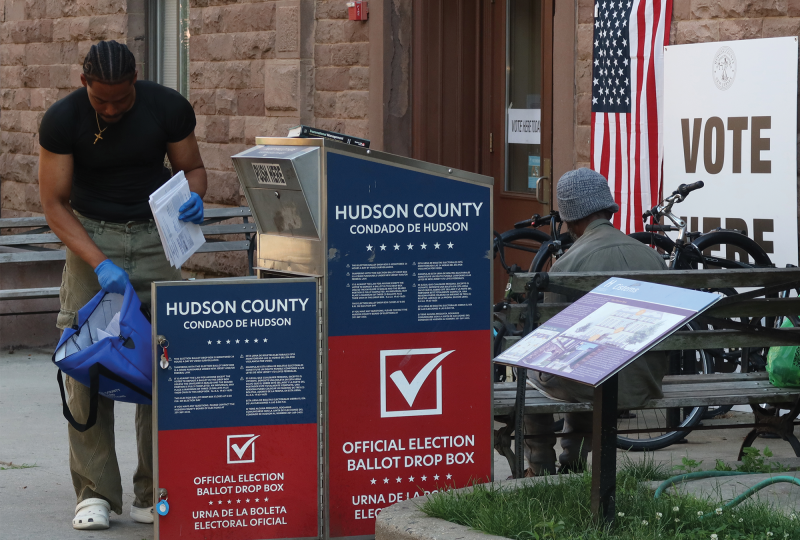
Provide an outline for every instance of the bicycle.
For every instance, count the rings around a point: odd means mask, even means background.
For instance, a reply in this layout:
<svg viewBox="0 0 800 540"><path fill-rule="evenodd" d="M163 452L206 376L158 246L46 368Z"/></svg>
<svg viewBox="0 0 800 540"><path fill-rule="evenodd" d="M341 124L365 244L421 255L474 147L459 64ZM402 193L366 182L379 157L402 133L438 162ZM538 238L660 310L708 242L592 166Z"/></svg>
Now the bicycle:
<svg viewBox="0 0 800 540"><path fill-rule="evenodd" d="M755 266L773 266L766 252L755 242L740 231L719 229L705 233L689 232L686 223L672 213L673 206L683 201L691 192L704 187L703 181L688 185L683 184L657 206L644 213L643 220L652 219L654 223L645 227L645 231L629 235L641 242L659 249L667 261L669 269L684 269L697 268L701 264L706 268L751 268ZM713 417L728 411L730 407L698 407L689 409L666 409L640 412L641 418L635 414L626 419L624 414L620 419L641 421L648 425L656 423L665 427L660 435L634 438L618 436L618 447L637 450L652 450L666 447L682 439L687 431L670 431L675 427L693 427L703 419ZM725 371L733 371L741 364L742 350L678 351L671 355L670 370L674 374L715 373L717 362L728 367ZM562 255L572 243L568 235L558 235L558 240L545 239L540 234L536 237L542 239L529 270L533 272L544 271L548 263ZM713 247L726 245L726 255L734 255L728 259L709 255ZM529 220L521 222L514 226L542 226L545 218L535 216ZM548 216L552 231L560 232L560 220L555 212ZM501 341L503 333L522 333L506 325L498 334ZM759 359L767 357L765 353L749 355L752 363L760 364ZM659 232L678 232L678 238L674 241ZM710 290L725 295L736 294L735 290ZM685 330L696 330L702 328L696 323L690 323ZM662 219L669 219L674 225L659 225ZM514 298L518 302L526 302L526 298ZM734 259L738 253L739 260Z"/></svg>

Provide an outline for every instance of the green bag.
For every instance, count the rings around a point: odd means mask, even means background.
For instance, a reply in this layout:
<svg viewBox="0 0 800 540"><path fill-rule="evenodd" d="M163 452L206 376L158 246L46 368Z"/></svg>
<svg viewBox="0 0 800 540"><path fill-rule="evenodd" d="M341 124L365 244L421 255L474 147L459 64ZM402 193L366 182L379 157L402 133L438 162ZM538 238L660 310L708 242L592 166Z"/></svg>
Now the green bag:
<svg viewBox="0 0 800 540"><path fill-rule="evenodd" d="M777 346L770 348L767 357L767 362L766 369L769 374L770 383L774 386L779 387L800 387L800 347L796 346ZM786 317L780 327L793 327L791 321Z"/></svg>

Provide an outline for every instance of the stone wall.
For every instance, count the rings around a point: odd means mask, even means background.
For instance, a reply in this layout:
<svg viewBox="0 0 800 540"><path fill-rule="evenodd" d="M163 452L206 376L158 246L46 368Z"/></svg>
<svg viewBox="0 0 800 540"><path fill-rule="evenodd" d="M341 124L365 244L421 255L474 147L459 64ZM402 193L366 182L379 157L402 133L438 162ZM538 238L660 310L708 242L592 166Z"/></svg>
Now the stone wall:
<svg viewBox="0 0 800 540"><path fill-rule="evenodd" d="M315 75L314 110L316 118L316 127L346 133L358 137L369 138L367 120L369 77L369 21L364 22L347 20L347 12L345 2L333 0L317 1L317 18L314 49Z"/></svg>
<svg viewBox="0 0 800 540"><path fill-rule="evenodd" d="M290 127L302 123L369 138L367 114L369 78L369 22L348 21L345 0L190 0L190 68L189 97L198 118L196 133L210 182L205 202L212 207L245 205L230 157L254 144L256 136L285 136ZM90 44L106 38L126 42L139 60L145 58L145 0L0 0L0 217L41 215L37 179L38 127L45 110L58 99L80 86L80 66ZM247 259L243 253L196 255L184 268L199 274L244 274Z"/></svg>
<svg viewBox="0 0 800 540"><path fill-rule="evenodd" d="M128 43L139 59L144 57L144 0L0 0L0 138L0 205L3 217L41 215L37 176L38 158L38 127L45 110L53 103L79 86L82 60L92 43L106 38Z"/></svg>
<svg viewBox="0 0 800 540"><path fill-rule="evenodd" d="M209 178L209 190L205 200L210 205L246 205L230 157L254 144L256 136L285 136L291 127L301 123L367 138L368 58L368 22L348 21L344 0L291 0L239 2L235 0L192 0L190 12L190 99L198 116L197 136ZM242 253L199 255L192 258L185 268L201 272L240 274L244 272L246 261Z"/></svg>
<svg viewBox="0 0 800 540"><path fill-rule="evenodd" d="M800 0L673 0L673 10L669 44L684 44L775 37L800 36ZM576 137L575 160L578 166L589 166L589 144L591 133L591 106L593 19L594 0L578 0L576 68Z"/></svg>
<svg viewBox="0 0 800 540"><path fill-rule="evenodd" d="M253 145L256 136L276 134L282 127L265 115L265 62L276 57L276 1L256 1L246 3L192 0L190 4L189 97L197 116L196 134L208 177L208 190L204 200L207 206L237 206L244 204L230 157ZM220 253L193 256L185 267L193 271L244 275L247 260L243 253Z"/></svg>

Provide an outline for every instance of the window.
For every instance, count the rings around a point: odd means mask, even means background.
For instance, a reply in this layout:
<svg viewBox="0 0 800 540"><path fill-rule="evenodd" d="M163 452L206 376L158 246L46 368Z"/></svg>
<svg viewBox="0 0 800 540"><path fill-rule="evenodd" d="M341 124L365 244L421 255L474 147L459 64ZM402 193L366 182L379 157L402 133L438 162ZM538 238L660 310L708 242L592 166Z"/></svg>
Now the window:
<svg viewBox="0 0 800 540"><path fill-rule="evenodd" d="M543 20L544 0L507 0L507 68L506 103L507 117L506 179L505 183L506 191L534 195L536 191L536 183L539 177L546 176L545 170L549 164L548 130L542 129L543 112L549 101L544 82Z"/></svg>
<svg viewBox="0 0 800 540"><path fill-rule="evenodd" d="M148 0L148 60L147 79L177 90L188 99L188 46L189 34L188 17L189 5L188 0Z"/></svg>

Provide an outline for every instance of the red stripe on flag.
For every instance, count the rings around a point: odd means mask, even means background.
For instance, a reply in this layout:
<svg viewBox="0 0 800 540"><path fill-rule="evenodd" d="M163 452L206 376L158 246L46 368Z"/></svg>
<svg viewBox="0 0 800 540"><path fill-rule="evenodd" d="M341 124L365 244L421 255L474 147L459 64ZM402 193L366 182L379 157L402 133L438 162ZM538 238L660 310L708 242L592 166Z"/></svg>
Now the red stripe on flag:
<svg viewBox="0 0 800 540"><path fill-rule="evenodd" d="M653 24L651 38L651 42L653 46L650 56L646 93L647 93L647 112L648 126L653 125L658 126L658 114L656 90L655 63L655 54L656 40L656 33L658 29L658 23L661 12L661 2L653 2ZM653 135L652 130L648 129L649 159L648 167L649 171L650 197L650 207L654 206L657 202L659 191L659 139L657 133ZM639 199L639 212L641 215L641 196Z"/></svg>

